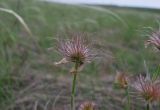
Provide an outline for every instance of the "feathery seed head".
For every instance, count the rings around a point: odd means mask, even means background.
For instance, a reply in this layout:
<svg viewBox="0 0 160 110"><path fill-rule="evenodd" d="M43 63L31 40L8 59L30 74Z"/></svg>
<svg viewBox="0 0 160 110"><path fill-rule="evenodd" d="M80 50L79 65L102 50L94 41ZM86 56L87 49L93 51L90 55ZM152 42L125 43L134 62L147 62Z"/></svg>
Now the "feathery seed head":
<svg viewBox="0 0 160 110"><path fill-rule="evenodd" d="M146 78L144 78L144 77L140 75L138 78L138 79L133 85L133 86L137 91L139 94L145 101L150 102L154 102L159 100L160 98L160 86L157 82L156 84L156 81L146 80Z"/></svg>
<svg viewBox="0 0 160 110"><path fill-rule="evenodd" d="M76 35L78 36L75 36L70 40L60 42L60 44L58 50L63 56L67 61L79 63L79 65L81 65L85 63L85 62L89 62L92 60L93 56L93 53L92 55L90 48L89 50L89 46L85 43L85 39L80 36Z"/></svg>
<svg viewBox="0 0 160 110"><path fill-rule="evenodd" d="M83 102L80 106L78 110L95 110L96 109L95 104L96 103L92 102L86 101L87 102Z"/></svg>
<svg viewBox="0 0 160 110"><path fill-rule="evenodd" d="M117 72L115 79L115 84L116 84L121 88L126 88L128 85L128 77L125 73L119 72Z"/></svg>
<svg viewBox="0 0 160 110"><path fill-rule="evenodd" d="M145 44L146 46L151 45L155 46L159 51L160 49L160 30L157 31L152 33L151 35Z"/></svg>

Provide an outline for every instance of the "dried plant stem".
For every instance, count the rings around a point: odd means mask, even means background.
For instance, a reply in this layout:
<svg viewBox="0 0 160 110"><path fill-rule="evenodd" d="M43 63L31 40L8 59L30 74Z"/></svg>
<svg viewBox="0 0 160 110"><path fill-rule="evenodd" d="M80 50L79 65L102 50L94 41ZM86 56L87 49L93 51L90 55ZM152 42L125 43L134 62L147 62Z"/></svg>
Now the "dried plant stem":
<svg viewBox="0 0 160 110"><path fill-rule="evenodd" d="M22 24L25 29L29 34L31 36L33 36L31 31L28 26L25 22L22 17L17 14L17 13L12 10L4 8L0 8L0 11L8 13L14 16L14 18L15 16L17 20L18 18L18 21Z"/></svg>
<svg viewBox="0 0 160 110"><path fill-rule="evenodd" d="M75 110L75 95L76 81L78 69L78 63L76 63L75 66L75 71L73 75L75 76L73 76L72 87L71 100L71 110Z"/></svg>
<svg viewBox="0 0 160 110"><path fill-rule="evenodd" d="M127 87L125 91L126 93L127 99L126 110L130 110L130 98L129 91L129 87Z"/></svg>

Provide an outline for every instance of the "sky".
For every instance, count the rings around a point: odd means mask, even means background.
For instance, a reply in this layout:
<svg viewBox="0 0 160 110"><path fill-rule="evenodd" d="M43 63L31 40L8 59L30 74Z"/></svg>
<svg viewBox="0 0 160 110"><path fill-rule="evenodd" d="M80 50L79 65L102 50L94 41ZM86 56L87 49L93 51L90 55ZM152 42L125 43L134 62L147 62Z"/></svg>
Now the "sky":
<svg viewBox="0 0 160 110"><path fill-rule="evenodd" d="M64 3L68 3L75 4L79 3L92 4L101 4L114 5L123 6L136 7L140 7L151 8L160 9L160 0L46 0L49 1L54 1Z"/></svg>

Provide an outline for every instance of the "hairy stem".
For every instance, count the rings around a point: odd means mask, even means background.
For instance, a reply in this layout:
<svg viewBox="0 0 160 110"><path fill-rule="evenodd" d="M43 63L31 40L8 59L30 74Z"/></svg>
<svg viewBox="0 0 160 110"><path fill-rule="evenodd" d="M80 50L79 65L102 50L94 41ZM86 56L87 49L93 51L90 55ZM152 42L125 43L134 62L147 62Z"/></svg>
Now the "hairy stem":
<svg viewBox="0 0 160 110"><path fill-rule="evenodd" d="M129 91L129 87L127 87L126 90L127 102L126 106L126 110L130 110L130 98Z"/></svg>
<svg viewBox="0 0 160 110"><path fill-rule="evenodd" d="M146 110L150 110L150 106L149 103L147 103L146 108Z"/></svg>
<svg viewBox="0 0 160 110"><path fill-rule="evenodd" d="M71 110L75 110L75 95L76 81L78 69L78 63L76 63L75 66L75 71L72 82L72 87L71 100Z"/></svg>

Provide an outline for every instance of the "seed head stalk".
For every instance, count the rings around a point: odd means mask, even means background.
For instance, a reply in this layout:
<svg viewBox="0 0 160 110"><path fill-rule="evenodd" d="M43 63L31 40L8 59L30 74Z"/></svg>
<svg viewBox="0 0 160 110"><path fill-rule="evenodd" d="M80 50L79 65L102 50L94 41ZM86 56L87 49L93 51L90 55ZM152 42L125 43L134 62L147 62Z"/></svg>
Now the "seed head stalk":
<svg viewBox="0 0 160 110"><path fill-rule="evenodd" d="M150 106L149 103L147 103L146 108L146 110L150 110Z"/></svg>
<svg viewBox="0 0 160 110"><path fill-rule="evenodd" d="M71 100L71 110L75 110L75 94L76 82L78 70L79 64L77 61L75 64L75 71L73 75L72 86Z"/></svg>
<svg viewBox="0 0 160 110"><path fill-rule="evenodd" d="M82 35L76 34L75 34L72 39L64 41L62 41L59 43L58 50L63 56L64 57L61 61L57 62L54 63L57 65L70 62L74 63L75 65L73 69L73 71L71 71L71 72L73 76L72 84L71 97L71 110L75 110L75 97L76 81L78 72L80 69L78 68L82 67L82 65L86 63L90 63L91 59L92 61L93 55L90 49L89 50L89 46L90 45L86 44L86 42Z"/></svg>
<svg viewBox="0 0 160 110"><path fill-rule="evenodd" d="M130 97L129 92L129 88L128 86L125 90L126 95L127 97L126 110L130 110Z"/></svg>

